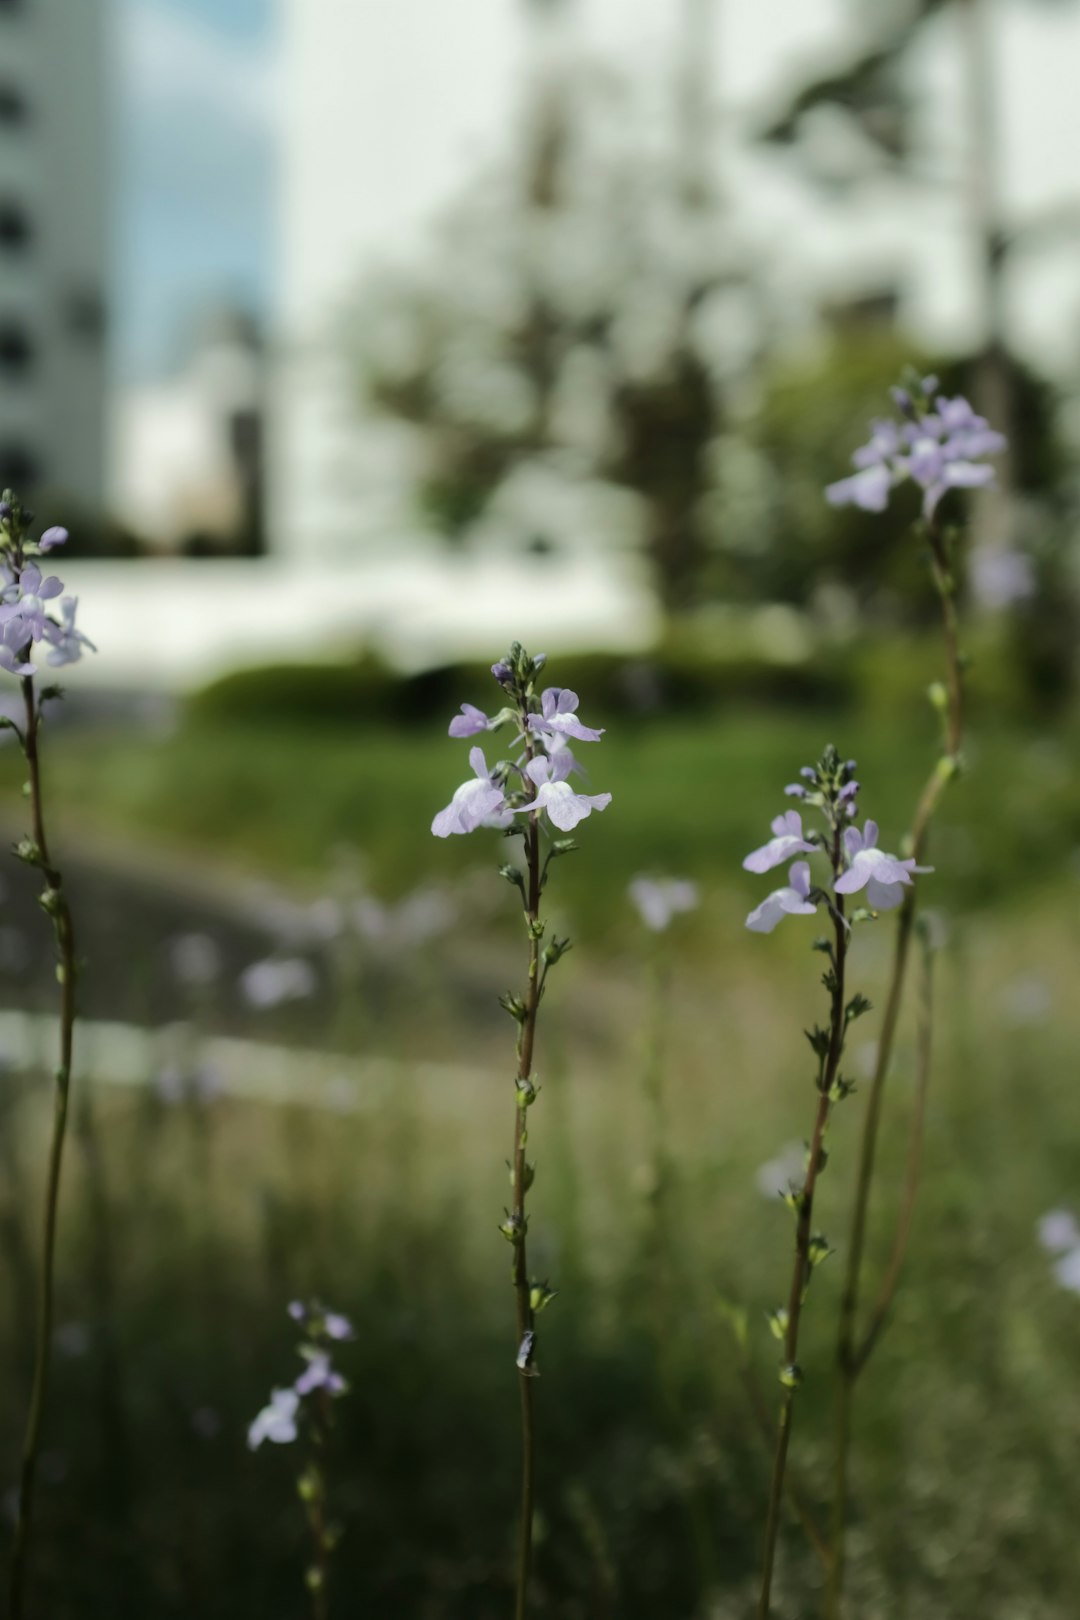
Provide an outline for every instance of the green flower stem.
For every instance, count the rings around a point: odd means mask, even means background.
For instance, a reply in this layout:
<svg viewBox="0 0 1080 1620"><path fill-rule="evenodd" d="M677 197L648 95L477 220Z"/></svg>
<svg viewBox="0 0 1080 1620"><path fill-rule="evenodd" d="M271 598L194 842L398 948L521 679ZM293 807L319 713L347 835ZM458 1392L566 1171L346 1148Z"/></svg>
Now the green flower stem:
<svg viewBox="0 0 1080 1620"><path fill-rule="evenodd" d="M767 1407L764 1392L747 1353L745 1343L735 1334L739 1374L755 1424L765 1447L771 1448L773 1443L773 1419ZM785 1473L785 1493L795 1515L823 1565L827 1565L829 1552L824 1533L816 1518L792 1469L788 1467Z"/></svg>
<svg viewBox="0 0 1080 1620"><path fill-rule="evenodd" d="M835 895L833 917L835 936L829 1046L818 1080L819 1096L804 1185L799 1198L794 1264L788 1302L784 1339L785 1387L778 1428L767 1517L759 1612L760 1620L768 1620L771 1610L771 1591L798 1375L797 1364L800 1319L812 1268L810 1250L814 1197L827 1124L832 1104L831 1094L838 1075L845 1034L845 969L848 937L843 895ZM835 828L831 853L834 874L841 872L841 829Z"/></svg>
<svg viewBox="0 0 1080 1620"><path fill-rule="evenodd" d="M313 1444L314 1454L308 1477L312 1483L309 1513L313 1545L313 1562L309 1570L308 1581L312 1602L312 1620L326 1620L329 1612L329 1557L331 1546L327 1516L326 1455L329 1437L331 1397L325 1387L318 1391L313 1426Z"/></svg>
<svg viewBox="0 0 1080 1620"><path fill-rule="evenodd" d="M515 1112L513 1159L513 1219L515 1234L512 1278L515 1295L521 1413L522 1451L521 1499L514 1620L525 1620L532 1540L535 1448L532 1371L527 1361L522 1365L521 1347L534 1326L528 1273L525 1212L528 1175L526 1157L528 1098L531 1094L537 1016L542 985L540 956L541 926L539 918L541 885L540 836L537 812L528 814L524 838L527 870L524 905L529 941L528 981L517 1047L517 1106Z"/></svg>
<svg viewBox="0 0 1080 1620"><path fill-rule="evenodd" d="M830 1620L837 1620L841 1613L845 1567L849 1461L855 1383L871 1351L858 1354L858 1310L869 1203L884 1094L904 992L916 904L916 887L909 889L898 916L892 971L860 1144L845 1281L841 1300L837 1349L838 1378L834 1430L834 1475L831 1544L832 1550L825 1611ZM908 843L916 861L924 854L930 826L945 787L957 773L964 732L963 660L960 652L955 583L945 543L936 524L928 528L932 574L941 602L946 667L944 752L931 773L919 798Z"/></svg>
<svg viewBox="0 0 1080 1620"><path fill-rule="evenodd" d="M60 993L59 1061L55 1077L53 1126L47 1167L42 1244L42 1265L38 1301L33 1379L22 1457L17 1518L11 1567L9 1611L10 1620L22 1620L25 1612L25 1588L32 1529L36 1476L41 1433L47 1401L53 1324L55 1255L59 1197L68 1110L75 1016L76 958L74 932L60 873L51 864L44 822L38 746L40 713L31 676L22 679L25 719L21 740L28 768L35 861L46 879L47 908L53 919L57 944Z"/></svg>

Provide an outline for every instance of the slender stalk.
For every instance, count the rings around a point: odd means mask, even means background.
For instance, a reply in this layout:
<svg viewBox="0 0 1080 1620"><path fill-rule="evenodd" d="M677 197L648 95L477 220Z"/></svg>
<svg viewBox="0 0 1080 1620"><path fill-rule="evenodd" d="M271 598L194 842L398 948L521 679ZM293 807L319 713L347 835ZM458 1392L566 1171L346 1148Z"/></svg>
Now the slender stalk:
<svg viewBox="0 0 1080 1620"><path fill-rule="evenodd" d="M312 1486L310 1513L314 1556L308 1580L312 1598L312 1620L327 1620L329 1609L328 1589L330 1541L327 1517L326 1456L329 1434L331 1396L325 1387L318 1391L313 1428L314 1456L310 1475Z"/></svg>
<svg viewBox="0 0 1080 1620"><path fill-rule="evenodd" d="M55 1078L53 1127L47 1167L42 1242L42 1267L38 1303L33 1381L22 1456L17 1519L11 1568L9 1614L12 1620L21 1620L25 1612L25 1588L32 1529L37 1463L48 1390L53 1322L55 1255L60 1186L67 1121L75 1016L76 953L72 920L59 873L51 863L45 829L38 747L40 712L31 676L21 681L25 713L22 743L29 773L34 859L47 881L44 900L54 922L57 943L60 990L59 1060Z"/></svg>
<svg viewBox="0 0 1080 1620"><path fill-rule="evenodd" d="M804 1185L799 1199L794 1262L784 1335L785 1389L778 1428L768 1508L759 1614L761 1620L768 1620L771 1610L771 1591L793 1415L794 1398L799 1379L797 1360L800 1320L812 1268L810 1249L814 1198L825 1132L832 1104L831 1095L838 1073L845 1032L845 973L847 938L843 895L833 897L834 945L834 967L828 1051L818 1078L819 1096ZM831 852L834 875L841 871L841 828L836 825Z"/></svg>
<svg viewBox="0 0 1080 1620"><path fill-rule="evenodd" d="M825 1611L830 1620L839 1620L845 1570L849 1461L855 1383L869 1354L856 1356L858 1307L870 1196L884 1094L904 992L916 902L916 889L910 888L899 913L890 982L861 1137L846 1272L840 1308L837 1353L838 1376L834 1434L834 1475L830 1565ZM964 732L963 660L960 651L954 580L945 543L935 522L928 527L932 575L940 597L946 666L944 752L928 778L918 802L909 838L911 853L918 861L925 851L930 825L945 787L957 773Z"/></svg>
<svg viewBox="0 0 1080 1620"><path fill-rule="evenodd" d="M933 1005L932 996L932 953L928 944L924 944L922 969L915 1100L903 1197L890 1260L866 1328L855 1355L854 1370L857 1375L871 1354L886 1323L897 1289L909 1242L921 1169L927 1094L931 1070Z"/></svg>
<svg viewBox="0 0 1080 1620"><path fill-rule="evenodd" d="M528 980L518 1042L517 1091L513 1154L513 1198L512 1219L515 1233L512 1277L515 1295L522 1443L521 1501L515 1599L515 1620L525 1620L532 1540L535 1455L533 1396L533 1372L526 1349L535 1326L528 1277L525 1209L528 1175L526 1156L528 1104L532 1096L532 1073L537 1016L542 986L540 966L541 925L539 919L541 885L540 836L537 813L528 815L525 834L526 874L524 900L529 942Z"/></svg>
<svg viewBox="0 0 1080 1620"><path fill-rule="evenodd" d="M785 1491L792 1509L823 1565L828 1561L828 1548L823 1531L818 1523L801 1487L788 1467L785 1476ZM768 1410L761 1385L747 1356L742 1353L739 1363L739 1373L759 1433L765 1446L771 1446L773 1439L773 1420Z"/></svg>

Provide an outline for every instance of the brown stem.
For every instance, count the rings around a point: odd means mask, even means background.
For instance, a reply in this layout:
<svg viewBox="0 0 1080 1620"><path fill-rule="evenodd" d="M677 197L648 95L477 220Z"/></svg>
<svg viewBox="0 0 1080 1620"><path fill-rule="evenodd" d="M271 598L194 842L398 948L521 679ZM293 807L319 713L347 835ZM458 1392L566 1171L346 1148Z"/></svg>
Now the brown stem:
<svg viewBox="0 0 1080 1620"><path fill-rule="evenodd" d="M799 1484L788 1468L785 1478L785 1494L808 1539L824 1564L828 1558L828 1549L824 1534ZM773 1421L767 1407L763 1390L752 1366L745 1354L740 1359L739 1372L758 1431L764 1444L770 1446L773 1439Z"/></svg>
<svg viewBox="0 0 1080 1620"><path fill-rule="evenodd" d="M533 1369L523 1351L526 1335L534 1331L534 1314L531 1308L526 1246L527 1110L526 1096L530 1090L541 984L540 969L540 837L537 813L531 813L526 823L525 846L527 868L525 909L530 944L528 980L518 1046L518 1069L519 1094L515 1117L513 1160L513 1214L515 1233L512 1281L515 1291L522 1438L521 1501L514 1620L525 1620L531 1555L534 1484L534 1458Z"/></svg>
<svg viewBox="0 0 1080 1620"><path fill-rule="evenodd" d="M310 1512L314 1557L309 1584L312 1600L312 1620L327 1620L329 1609L329 1562L330 1544L328 1532L327 1513L326 1458L329 1438L331 1396L325 1386L318 1390L313 1428L315 1455L312 1468L314 1488Z"/></svg>
<svg viewBox="0 0 1080 1620"><path fill-rule="evenodd" d="M759 1609L760 1620L767 1620L771 1610L771 1590L793 1414L800 1319L811 1272L810 1248L814 1196L825 1131L831 1107L831 1093L838 1074L845 1032L845 972L847 937L843 895L835 895L833 916L835 932L834 965L829 1048L819 1076L819 1098L809 1153L807 1172L799 1202L794 1263L788 1303L784 1347L785 1365L791 1382L786 1386L779 1422L767 1517L762 1582ZM841 832L838 825L834 833L832 856L834 874L839 874L841 862Z"/></svg>
<svg viewBox="0 0 1080 1620"><path fill-rule="evenodd" d="M25 719L23 746L29 773L33 841L37 847L36 861L45 877L57 940L60 987L60 1053L55 1079L53 1126L46 1177L42 1247L42 1271L38 1303L33 1381L22 1455L17 1519L11 1568L9 1613L12 1620L23 1620L26 1578L31 1536L40 1437L47 1400L52 1340L56 1235L72 1061L75 1012L76 959L74 933L60 873L51 865L44 823L38 744L40 714L31 677L22 679Z"/></svg>

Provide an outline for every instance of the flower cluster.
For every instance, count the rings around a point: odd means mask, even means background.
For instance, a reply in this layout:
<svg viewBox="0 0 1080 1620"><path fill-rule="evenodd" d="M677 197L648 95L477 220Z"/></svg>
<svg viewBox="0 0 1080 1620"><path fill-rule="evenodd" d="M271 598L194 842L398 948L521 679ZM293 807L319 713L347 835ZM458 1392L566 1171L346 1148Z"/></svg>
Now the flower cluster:
<svg viewBox="0 0 1080 1620"><path fill-rule="evenodd" d="M856 473L826 487L826 499L834 506L854 505L872 513L885 511L893 488L911 480L923 490L923 516L931 520L941 499L952 488L987 486L993 482L994 471L982 458L1002 452L1007 440L974 411L967 399L937 394L938 378L929 376L909 388L897 387L892 392L901 417L875 420L869 441L854 452L852 460Z"/></svg>
<svg viewBox="0 0 1080 1620"><path fill-rule="evenodd" d="M295 1300L288 1307L289 1314L302 1328L304 1336L298 1351L305 1362L304 1369L288 1387L273 1389L269 1403L257 1414L248 1431L248 1447L255 1451L265 1440L281 1445L297 1440L304 1400L315 1396L325 1403L346 1393L349 1385L332 1364L331 1347L335 1342L347 1341L354 1336L352 1326L343 1315L327 1310L316 1301L306 1304Z"/></svg>
<svg viewBox="0 0 1080 1620"><path fill-rule="evenodd" d="M538 696L533 695L533 679L545 667L545 654L530 659L516 643L505 659L492 666L492 675L513 701L491 716L470 704L462 704L462 712L449 723L449 736L465 739L512 725L514 757L489 766L483 749L477 744L468 753L473 776L456 790L450 803L433 818L431 831L437 837L471 833L481 827L509 829L517 815L543 812L552 827L568 833L594 811L603 811L611 801L610 793L590 794L576 790L568 778L575 774L584 774L570 746L571 742L599 742L604 730L585 726L578 716L579 696L568 689L549 687Z"/></svg>
<svg viewBox="0 0 1080 1620"><path fill-rule="evenodd" d="M787 786L787 794L822 810L831 837L835 833L835 848L831 850L820 832L804 830L802 814L792 809L776 817L771 824L772 838L745 858L744 869L761 875L799 855L827 854L833 867L831 883L833 894L846 896L864 892L867 905L873 912L898 908L915 874L931 872L932 868L918 866L914 859L901 859L878 848L878 825L867 819L862 830L851 824L857 817L859 784L854 776L855 760L842 761L829 749L817 767L804 767L801 782ZM787 884L771 892L748 916L745 924L751 931L769 933L785 915L814 915L821 901L829 902L828 888L814 885L808 860L795 860L789 869Z"/></svg>
<svg viewBox="0 0 1080 1620"><path fill-rule="evenodd" d="M80 660L84 648L97 649L75 625L77 598L63 595L63 582L55 575L44 576L37 560L68 541L68 531L56 526L46 529L35 544L25 534L33 515L24 511L10 490L6 490L0 504L0 668L18 676L33 676L37 667L32 658L34 643L47 644L46 663L57 668Z"/></svg>

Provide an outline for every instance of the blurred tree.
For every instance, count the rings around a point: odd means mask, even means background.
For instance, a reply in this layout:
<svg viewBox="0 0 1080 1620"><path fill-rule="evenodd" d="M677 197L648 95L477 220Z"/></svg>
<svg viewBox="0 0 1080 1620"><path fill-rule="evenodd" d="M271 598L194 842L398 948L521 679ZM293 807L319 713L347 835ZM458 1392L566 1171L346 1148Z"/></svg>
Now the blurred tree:
<svg viewBox="0 0 1080 1620"><path fill-rule="evenodd" d="M977 282L974 292L983 333L971 388L978 408L1013 439L1017 425L1016 371L1008 345L1006 295L1011 252L1036 246L1050 234L1078 228L1080 211L1073 209L1064 217L1007 222L1001 187L1002 142L994 29L997 0L895 0L887 6L876 0L850 0L864 20L865 38L845 65L804 85L761 132L768 141L798 146L810 175L834 188L886 170L920 184L940 184L943 176L925 172L919 147L913 75L908 62L927 25L940 16L953 16L966 77L966 169L961 189L971 232L977 246ZM804 138L818 112L825 107L841 112L862 138L866 166L840 177L832 167L820 168L820 147ZM1011 456L999 467L999 485L1007 499L982 503L982 535L1000 540L1013 480ZM1034 6L1072 5L1077 0L1028 0Z"/></svg>
<svg viewBox="0 0 1080 1620"><path fill-rule="evenodd" d="M753 500L755 517L739 525L736 534L753 539L749 549L728 548L718 561L724 572L718 586L728 596L809 602L816 591L823 605L846 601L863 621L877 617L911 619L937 609L920 555L911 542L911 523L918 510L917 494L906 490L868 529L866 515L852 508L835 511L821 498L824 485L842 473L855 446L865 441L869 419L884 413L883 386L910 361L938 374L947 393L971 391L978 359L913 353L909 339L873 322L865 327L838 329L826 350L808 359L779 359L764 368L758 409L747 422L745 456L751 464L742 499ZM1015 361L1011 371L1017 406L1013 453L1018 492L1038 493L1042 503L1039 530L1047 537L1061 526L1068 461L1055 425L1057 399L1051 387Z"/></svg>
<svg viewBox="0 0 1080 1620"><path fill-rule="evenodd" d="M660 601L673 614L695 603L712 535L705 504L714 484L714 446L726 429L729 385L754 351L749 333L761 329L752 263L735 238L712 185L711 34L716 0L685 0L674 96L675 139L670 109L658 129L637 133L624 89L570 65L567 49L568 0L527 0L527 13L538 34L527 104L525 149L501 173L472 188L447 223L430 270L364 290L356 344L368 400L417 427L422 447L420 493L423 509L450 536L463 538L524 478L534 493L533 541L551 543L535 492L622 490L635 515L626 527L642 534Z"/></svg>

